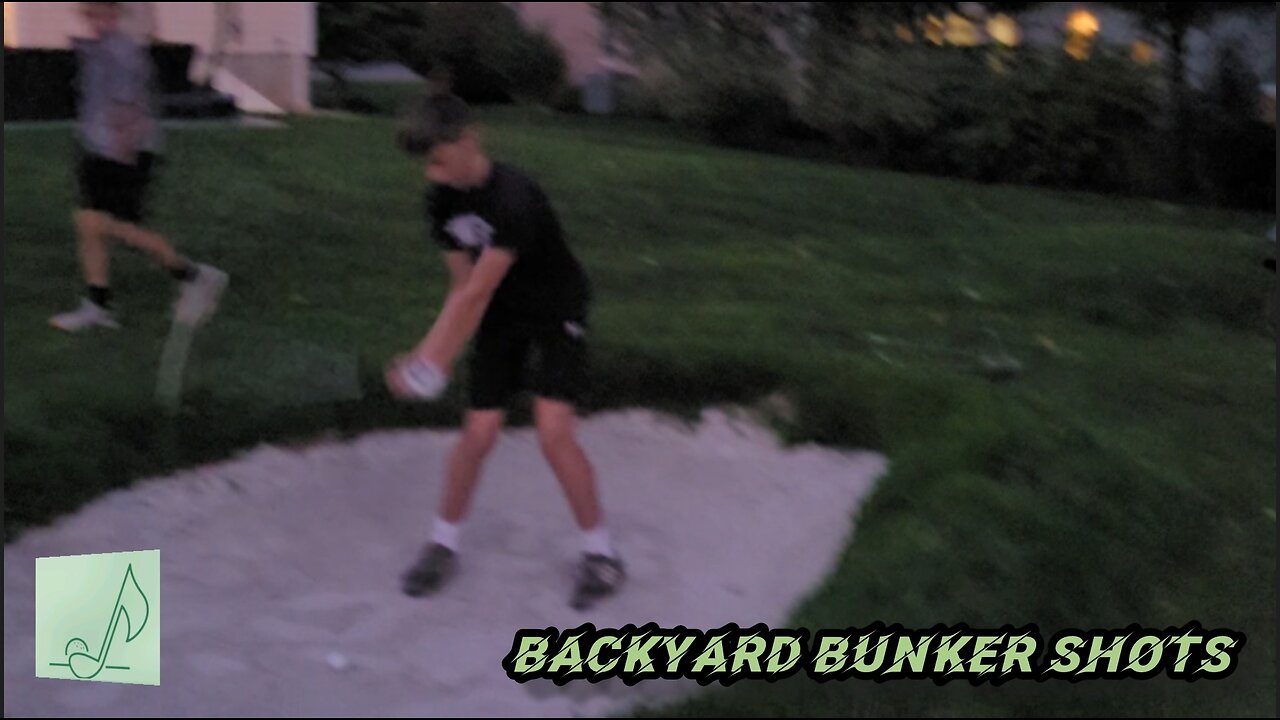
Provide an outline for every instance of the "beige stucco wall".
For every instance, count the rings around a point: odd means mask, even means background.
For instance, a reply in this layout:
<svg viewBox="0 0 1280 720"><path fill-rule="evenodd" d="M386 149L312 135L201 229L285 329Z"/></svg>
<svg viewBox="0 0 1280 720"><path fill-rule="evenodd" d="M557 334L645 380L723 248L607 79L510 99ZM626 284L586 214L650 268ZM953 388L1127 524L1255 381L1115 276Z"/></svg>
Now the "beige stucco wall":
<svg viewBox="0 0 1280 720"><path fill-rule="evenodd" d="M309 65L316 48L315 2L199 2L181 3L159 2L128 2L125 27L135 37L192 45L198 50L191 71L194 80L203 81L207 76L207 64L217 43L219 5L225 17L235 19L240 34L228 33L224 22L223 65L258 92L286 110L298 112L310 109ZM76 2L6 2L5 7L5 44L18 47L60 49L70 47L71 39L87 33Z"/></svg>
<svg viewBox="0 0 1280 720"><path fill-rule="evenodd" d="M314 55L316 39L314 2L237 2L224 4L241 17L243 33L240 39L231 43L228 50L240 53L262 53ZM125 4L127 9L126 26L137 35L152 34L164 41L190 44L207 53L214 41L216 2L130 2ZM26 48L67 48L71 38L85 34L86 29L79 16L77 2L5 2L6 41Z"/></svg>
<svg viewBox="0 0 1280 720"><path fill-rule="evenodd" d="M231 54L224 59L223 66L275 104L288 112L305 112L311 109L310 100L310 58L295 54L256 53L252 54Z"/></svg>

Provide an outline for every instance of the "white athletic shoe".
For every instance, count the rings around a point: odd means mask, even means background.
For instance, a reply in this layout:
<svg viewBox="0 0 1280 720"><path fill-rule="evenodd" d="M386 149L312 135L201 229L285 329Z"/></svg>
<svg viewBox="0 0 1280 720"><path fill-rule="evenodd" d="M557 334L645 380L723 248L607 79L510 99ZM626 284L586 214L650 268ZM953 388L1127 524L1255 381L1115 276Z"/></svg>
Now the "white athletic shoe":
<svg viewBox="0 0 1280 720"><path fill-rule="evenodd" d="M229 282L229 276L224 272L211 266L198 264L196 278L192 281L180 283L181 289L175 305L174 318L176 322L197 327L207 321L216 310L220 299Z"/></svg>
<svg viewBox="0 0 1280 720"><path fill-rule="evenodd" d="M71 333L76 333L98 327L116 329L120 327L112 311L84 298L79 307L75 310L56 315L50 319L50 324L56 328Z"/></svg>

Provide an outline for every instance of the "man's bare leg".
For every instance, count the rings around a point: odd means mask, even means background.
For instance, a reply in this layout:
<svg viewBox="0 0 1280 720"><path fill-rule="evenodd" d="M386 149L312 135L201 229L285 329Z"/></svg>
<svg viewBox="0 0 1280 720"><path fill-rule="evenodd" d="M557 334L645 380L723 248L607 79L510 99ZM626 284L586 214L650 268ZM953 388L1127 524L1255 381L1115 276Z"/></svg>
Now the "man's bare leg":
<svg viewBox="0 0 1280 720"><path fill-rule="evenodd" d="M78 243L78 253L83 277L88 290L88 295L77 309L57 315L49 320L52 326L68 332L77 332L96 327L119 328L111 308L111 296L109 282L109 242L112 220L107 214L92 210L78 210L73 217Z"/></svg>
<svg viewBox="0 0 1280 720"><path fill-rule="evenodd" d="M110 220L110 228L112 236L117 237L127 245L151 256L162 266L173 274L191 269L192 263L177 252L167 239L158 233L129 222Z"/></svg>
<svg viewBox="0 0 1280 720"><path fill-rule="evenodd" d="M473 496L486 459L494 447L505 420L505 413L500 410L471 410L466 415L461 439L451 453L446 470L446 480L437 517L430 542L403 578L403 590L407 595L418 597L437 591L451 578L456 569L459 543L460 525L469 512Z"/></svg>
<svg viewBox="0 0 1280 720"><path fill-rule="evenodd" d="M74 220L78 238L79 252L84 280L89 287L100 287L104 288L109 286L109 250L107 245L111 219L107 214L91 210L81 210L76 212Z"/></svg>
<svg viewBox="0 0 1280 720"><path fill-rule="evenodd" d="M456 525L462 522L469 511L471 502L484 463L494 446L505 421L505 413L500 410L473 410L466 414L462 436L449 458L446 480L439 513L441 519L447 523Z"/></svg>
<svg viewBox="0 0 1280 720"><path fill-rule="evenodd" d="M534 414L542 451L561 485L582 535L583 554L570 603L575 609L585 610L602 598L616 592L626 578L625 566L616 554L604 524L594 468L576 439L576 413L573 405L559 400L539 397L535 399Z"/></svg>
<svg viewBox="0 0 1280 720"><path fill-rule="evenodd" d="M127 245L152 257L183 286L175 311L176 319L197 326L212 314L228 282L227 274L210 266L194 264L178 253L162 235L133 223L120 221L105 213L91 210L80 210L75 215L82 271L89 291L88 301L75 311L55 316L51 321L54 326L72 332L96 326L118 327L111 309L111 297L109 281L110 240L119 239Z"/></svg>
<svg viewBox="0 0 1280 720"><path fill-rule="evenodd" d="M572 511L579 529L587 533L601 526L602 514L596 485L594 468L580 446L576 438L576 418L573 406L561 401L537 397L534 404L535 421L542 451L559 482Z"/></svg>

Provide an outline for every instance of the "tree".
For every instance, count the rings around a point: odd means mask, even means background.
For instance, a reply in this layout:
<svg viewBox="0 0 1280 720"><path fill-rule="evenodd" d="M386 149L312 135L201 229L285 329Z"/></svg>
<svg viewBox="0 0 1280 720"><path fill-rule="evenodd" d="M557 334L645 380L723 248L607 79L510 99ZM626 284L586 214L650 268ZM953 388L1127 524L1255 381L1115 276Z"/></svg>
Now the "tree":
<svg viewBox="0 0 1280 720"><path fill-rule="evenodd" d="M516 13L506 2L437 2L413 4L420 6L419 35L402 56L407 64L418 73L427 74L442 68L447 70L454 92L470 102L548 101L563 85L568 68L558 45L547 36L527 30Z"/></svg>
<svg viewBox="0 0 1280 720"><path fill-rule="evenodd" d="M825 48L848 43L877 44L896 41L898 25L910 26L929 15L942 16L951 12L1018 12L1037 3L1001 2L809 2L787 3L761 2L593 2L611 37L620 41L615 50L630 60L668 60L686 50L696 50L697 54L721 52L745 59L761 59L768 63L776 63L778 51L788 51L819 63Z"/></svg>
<svg viewBox="0 0 1280 720"><path fill-rule="evenodd" d="M776 29L792 28L805 12L807 3L743 2L599 2L593 4L614 43L613 51L629 60L640 62L654 60L665 62L691 54L726 53L738 56L772 55L776 50Z"/></svg>
<svg viewBox="0 0 1280 720"><path fill-rule="evenodd" d="M1244 11L1259 11L1275 8L1274 3L1254 2L1113 2L1108 4L1130 12L1139 19L1147 30L1157 37L1169 48L1168 79L1172 99L1176 146L1178 191L1186 198L1195 193L1195 176L1192 163L1192 146L1195 134L1195 126L1187 74L1186 56L1188 35L1194 29L1203 28L1222 15Z"/></svg>
<svg viewBox="0 0 1280 720"><path fill-rule="evenodd" d="M898 56L879 58L877 54L889 49L901 50L903 28L911 28L928 15L944 16L952 12L978 14L996 3L914 2L876 2L855 4L831 2L774 3L770 2L595 2L613 53L637 66L664 69L668 75L660 90L665 111L678 120L711 131L715 136L746 135L748 145L779 130L792 131L795 110L806 105L809 95L827 96L831 83L846 83L858 77L855 56L891 64L903 60ZM919 98L899 97L892 92L882 96L893 104L892 117L922 114ZM844 111L829 103L826 108L838 117ZM831 112L821 112L823 120L832 120ZM1026 3L1003 3L1012 7Z"/></svg>

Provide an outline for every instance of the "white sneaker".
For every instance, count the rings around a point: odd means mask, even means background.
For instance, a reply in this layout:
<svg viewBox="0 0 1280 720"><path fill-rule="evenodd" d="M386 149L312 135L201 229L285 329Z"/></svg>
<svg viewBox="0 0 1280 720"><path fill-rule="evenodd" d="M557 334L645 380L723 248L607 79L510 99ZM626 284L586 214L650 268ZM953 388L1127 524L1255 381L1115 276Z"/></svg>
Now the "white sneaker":
<svg viewBox="0 0 1280 720"><path fill-rule="evenodd" d="M197 277L191 281L181 283L181 290L175 306L174 317L176 322L193 326L197 326L207 321L216 310L220 299L229 282L229 276L224 272L211 266L201 264L197 266Z"/></svg>
<svg viewBox="0 0 1280 720"><path fill-rule="evenodd" d="M96 327L115 329L120 327L112 311L84 298L79 307L75 310L56 315L50 319L50 324L57 329L72 333L76 333Z"/></svg>

